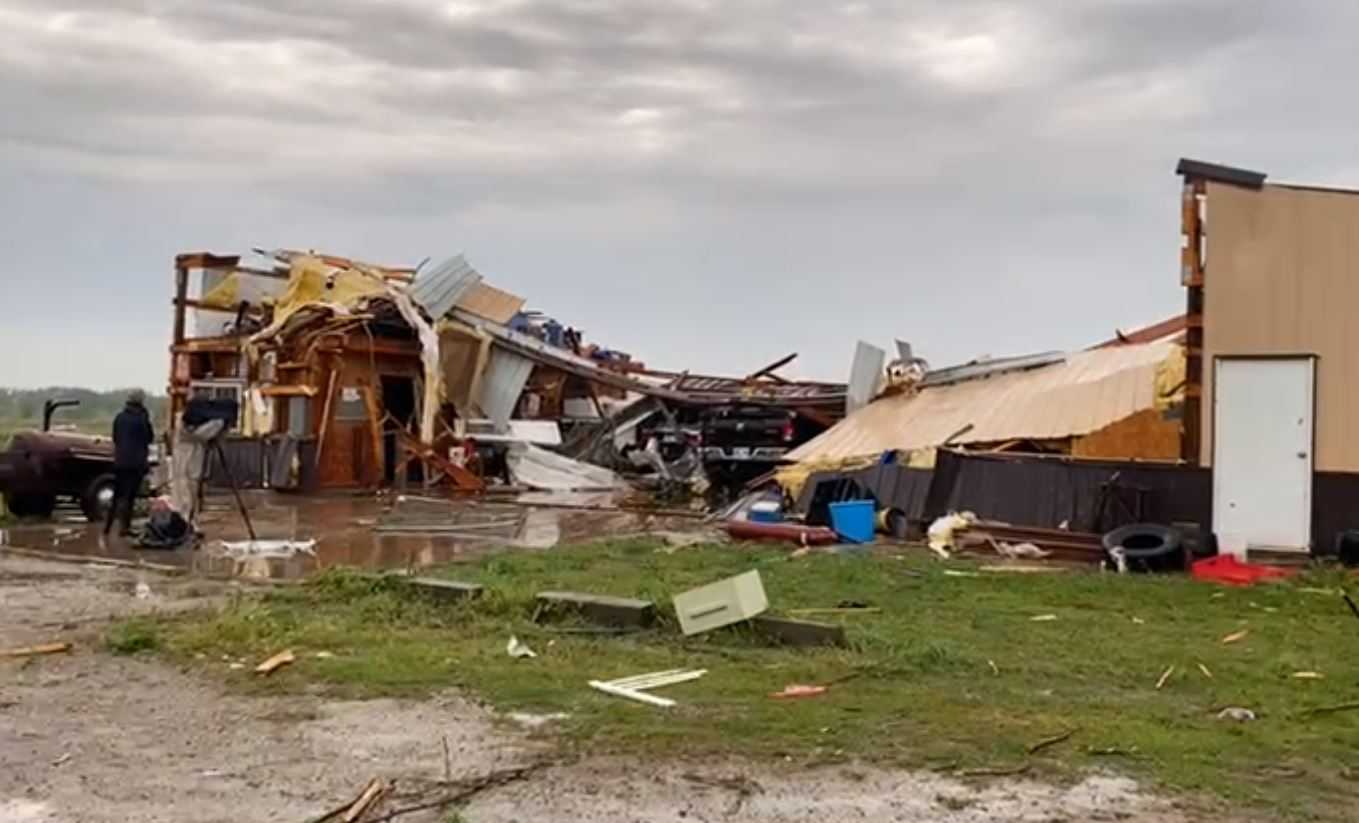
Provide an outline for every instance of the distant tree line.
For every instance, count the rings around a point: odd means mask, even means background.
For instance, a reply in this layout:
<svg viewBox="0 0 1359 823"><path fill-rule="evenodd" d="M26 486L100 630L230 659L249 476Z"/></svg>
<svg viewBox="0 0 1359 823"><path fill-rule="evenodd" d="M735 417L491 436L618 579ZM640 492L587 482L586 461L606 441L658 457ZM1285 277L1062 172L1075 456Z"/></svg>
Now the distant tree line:
<svg viewBox="0 0 1359 823"><path fill-rule="evenodd" d="M49 387L36 389L0 388L0 420L40 425L45 401L49 399L58 400L79 400L81 405L58 410L54 418L55 423L96 424L110 422L123 407L130 389L118 389L102 391L71 387ZM147 406L154 420L162 419L166 404L166 397L147 395Z"/></svg>

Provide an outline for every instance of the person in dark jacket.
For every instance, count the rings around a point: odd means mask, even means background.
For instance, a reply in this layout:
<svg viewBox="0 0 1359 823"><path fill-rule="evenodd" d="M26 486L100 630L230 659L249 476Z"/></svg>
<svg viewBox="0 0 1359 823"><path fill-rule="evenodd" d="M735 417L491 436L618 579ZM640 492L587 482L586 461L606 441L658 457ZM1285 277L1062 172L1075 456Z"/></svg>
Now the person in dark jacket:
<svg viewBox="0 0 1359 823"><path fill-rule="evenodd" d="M145 396L141 389L134 389L129 393L125 407L115 418L112 431L115 455L114 468L116 482L113 502L108 511L104 532L108 535L116 516L120 521L120 536L130 535L133 505L148 470L149 462L149 448L155 437L149 414L145 407Z"/></svg>

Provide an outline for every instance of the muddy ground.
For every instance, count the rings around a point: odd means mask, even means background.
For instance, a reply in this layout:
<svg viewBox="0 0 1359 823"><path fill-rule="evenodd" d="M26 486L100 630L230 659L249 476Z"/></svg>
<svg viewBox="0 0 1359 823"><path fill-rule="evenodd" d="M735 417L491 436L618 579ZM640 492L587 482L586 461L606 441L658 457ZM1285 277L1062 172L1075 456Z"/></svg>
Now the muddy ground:
<svg viewBox="0 0 1359 823"><path fill-rule="evenodd" d="M521 821L818 821L1119 821L1160 823L1191 818L1117 775L1099 776L1065 788L1012 779L974 786L936 775L842 765L809 770L787 763L652 763L620 758L567 763L554 757L550 723L533 729L453 693L429 701L334 701L317 696L243 697L154 659L119 657L102 650L100 638L109 619L141 612L190 608L218 602L239 584L22 558L0 551L0 650L61 639L75 643L72 653L0 661L0 823L92 823L135 820L185 823L311 820L352 798L375 776L396 782L383 813L463 794L462 820L474 823ZM414 823L457 819L436 807L395 818ZM146 583L150 596L137 596L137 583Z"/></svg>
<svg viewBox="0 0 1359 823"><path fill-rule="evenodd" d="M223 544L249 539L245 523L231 495L212 493L197 524L209 537L199 546L167 551L139 551L131 540L102 534L102 524L90 524L74 507L61 507L51 521L22 521L0 528L0 547L11 546L77 557L106 558L121 562L147 561L187 569L201 576L257 579L297 579L334 566L391 569L471 561L506 546L529 552L604 535L617 536L662 530L685 531L706 529L701 514L619 508L617 496L610 493L526 493L513 498L455 499L381 493L337 493L306 496L255 490L242 495L254 530L260 539L308 542L311 549L287 556L227 551Z"/></svg>

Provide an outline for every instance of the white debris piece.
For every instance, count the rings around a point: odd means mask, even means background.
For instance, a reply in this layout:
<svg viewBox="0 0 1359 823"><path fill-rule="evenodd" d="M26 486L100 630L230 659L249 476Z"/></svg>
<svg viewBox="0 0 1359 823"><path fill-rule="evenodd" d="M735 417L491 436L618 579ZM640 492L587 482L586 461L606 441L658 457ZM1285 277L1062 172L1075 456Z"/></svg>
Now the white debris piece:
<svg viewBox="0 0 1359 823"><path fill-rule="evenodd" d="M538 656L533 650L523 643L515 636L511 634L506 648L507 654L513 658L534 658Z"/></svg>
<svg viewBox="0 0 1359 823"><path fill-rule="evenodd" d="M623 485L621 479L613 472L607 469L571 459L527 443L516 443L509 449L506 459L511 476L516 484L539 490L572 491L616 489Z"/></svg>
<svg viewBox="0 0 1359 823"><path fill-rule="evenodd" d="M272 540L222 541L218 543L224 553L234 557L291 557L298 554L315 555L316 540Z"/></svg>
<svg viewBox="0 0 1359 823"><path fill-rule="evenodd" d="M706 674L707 670L669 670L608 681L589 681L589 685L596 690L617 696L661 707L670 707L675 705L675 700L649 695L648 690L698 679Z"/></svg>
<svg viewBox="0 0 1359 823"><path fill-rule="evenodd" d="M943 559L947 559L951 556L950 552L956 548L955 534L969 528L977 522L977 517L973 512L949 513L935 520L928 529L928 543L930 548Z"/></svg>
<svg viewBox="0 0 1359 823"><path fill-rule="evenodd" d="M1002 541L990 540L997 553L1005 557L1015 559L1024 558L1041 559L1049 557L1051 553L1030 542L1018 543L1009 543Z"/></svg>
<svg viewBox="0 0 1359 823"><path fill-rule="evenodd" d="M508 714L510 720L526 728L535 729L553 722L562 721L570 718L569 714L560 712L545 714L536 714L520 712Z"/></svg>

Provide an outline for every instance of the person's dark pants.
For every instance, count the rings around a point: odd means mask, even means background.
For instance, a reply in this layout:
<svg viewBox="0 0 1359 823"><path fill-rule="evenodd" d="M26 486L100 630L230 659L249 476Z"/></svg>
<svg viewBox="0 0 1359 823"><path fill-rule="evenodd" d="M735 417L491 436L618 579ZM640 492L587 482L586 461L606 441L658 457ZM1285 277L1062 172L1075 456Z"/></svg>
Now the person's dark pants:
<svg viewBox="0 0 1359 823"><path fill-rule="evenodd" d="M141 488L146 472L144 468L125 468L117 467L115 471L115 487L114 498L108 510L104 533L108 534L116 517L120 522L120 534L130 534L134 502Z"/></svg>

